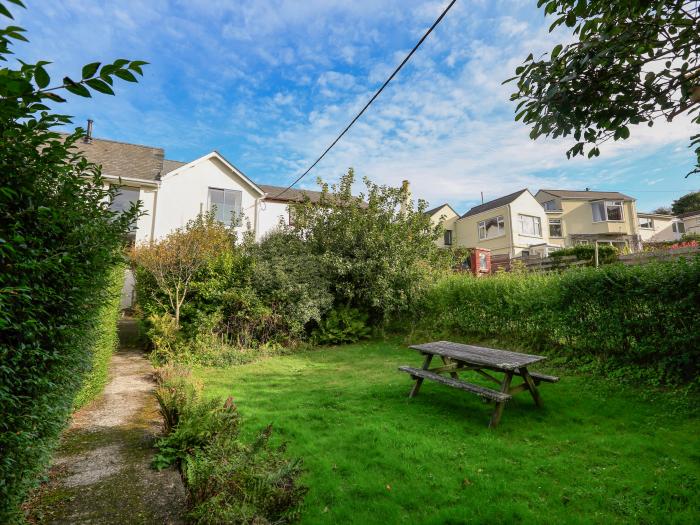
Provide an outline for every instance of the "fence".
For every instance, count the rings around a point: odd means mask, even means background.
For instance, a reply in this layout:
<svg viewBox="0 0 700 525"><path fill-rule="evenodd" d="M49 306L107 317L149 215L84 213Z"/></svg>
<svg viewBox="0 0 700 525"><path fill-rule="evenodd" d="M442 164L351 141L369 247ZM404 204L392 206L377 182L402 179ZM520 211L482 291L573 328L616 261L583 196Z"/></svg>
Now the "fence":
<svg viewBox="0 0 700 525"><path fill-rule="evenodd" d="M679 248L650 251L618 256L618 262L627 265L638 265L658 261L667 261L676 259L682 257L691 257L695 255L700 255L700 246L691 246ZM563 257L552 257L540 258L534 257L514 259L507 265L508 270L512 266L512 262L516 260L520 260L528 271L541 272L559 270L572 267L593 265L593 261L589 260L580 260L575 256L565 256Z"/></svg>

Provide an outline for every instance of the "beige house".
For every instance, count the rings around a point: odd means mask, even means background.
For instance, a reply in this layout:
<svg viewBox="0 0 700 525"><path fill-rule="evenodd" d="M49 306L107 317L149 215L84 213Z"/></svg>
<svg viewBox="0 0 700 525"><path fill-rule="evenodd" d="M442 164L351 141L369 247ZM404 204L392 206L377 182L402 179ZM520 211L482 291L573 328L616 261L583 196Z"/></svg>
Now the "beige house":
<svg viewBox="0 0 700 525"><path fill-rule="evenodd" d="M526 188L472 208L460 217L449 205L443 205L427 212L435 224L442 224L446 234L439 244L444 246L448 240L455 246L487 248L494 255L507 255L517 257L537 254L546 255L550 249L557 248L548 242L549 238L546 226L547 216L542 207Z"/></svg>
<svg viewBox="0 0 700 525"><path fill-rule="evenodd" d="M541 190L534 196L546 213L547 228L550 242L562 247L566 247L597 242L610 244L622 250L627 249L634 252L641 249L641 241L635 199L618 192L578 191L574 190Z"/></svg>
<svg viewBox="0 0 700 525"><path fill-rule="evenodd" d="M684 232L684 225L682 220L671 215L651 213L638 213L639 234L643 243L648 242L674 241L679 240Z"/></svg>
<svg viewBox="0 0 700 525"><path fill-rule="evenodd" d="M689 212L678 215L678 218L682 220L685 232L685 233L689 233L700 234L700 209L695 211Z"/></svg>

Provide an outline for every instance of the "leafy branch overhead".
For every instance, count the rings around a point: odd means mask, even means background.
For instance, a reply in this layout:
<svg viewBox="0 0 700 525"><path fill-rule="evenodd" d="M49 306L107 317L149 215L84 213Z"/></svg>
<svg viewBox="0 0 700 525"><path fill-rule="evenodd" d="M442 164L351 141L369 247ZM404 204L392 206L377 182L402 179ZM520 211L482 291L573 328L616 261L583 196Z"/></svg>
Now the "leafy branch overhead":
<svg viewBox="0 0 700 525"><path fill-rule="evenodd" d="M515 118L531 126L531 138L573 136L576 142L567 152L568 157L587 154L589 158L600 154L600 145L611 139L617 140L630 138L630 126L645 123L651 127L659 117L671 121L682 115L689 116L694 124L700 124L700 0L626 0L622 1L596 0L538 0L538 7L543 7L545 14L556 17L550 28L550 32L561 26L571 28L577 41L566 45L560 44L537 60L531 53L506 82L517 81L517 91L511 95L511 100L518 101ZM696 165L690 173L700 173L700 132L689 137L697 157Z"/></svg>
<svg viewBox="0 0 700 525"><path fill-rule="evenodd" d="M113 86L115 77L128 82L138 82L138 77L143 75L142 67L148 62L137 60L119 59L105 65L98 62L89 63L82 68L80 80L65 76L60 83L50 86L51 78L45 67L51 62L41 60L32 65L19 60L21 67L17 69L4 68L0 69L0 100L16 99L31 107L35 110L48 110L40 103L45 100L56 102L65 102L65 99L56 92L63 90L81 97L91 97L93 91L114 96ZM28 41L24 34L26 30L18 26L10 25L0 30L0 60L7 61L6 55L12 54L10 47L13 41ZM0 16L14 19L5 2L0 1ZM22 0L6 0L16 5L24 7Z"/></svg>

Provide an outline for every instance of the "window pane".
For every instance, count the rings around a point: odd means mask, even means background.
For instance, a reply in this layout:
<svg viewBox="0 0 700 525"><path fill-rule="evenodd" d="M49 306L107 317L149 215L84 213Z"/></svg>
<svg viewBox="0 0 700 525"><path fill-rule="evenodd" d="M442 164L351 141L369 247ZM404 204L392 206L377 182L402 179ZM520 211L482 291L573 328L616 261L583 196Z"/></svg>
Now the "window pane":
<svg viewBox="0 0 700 525"><path fill-rule="evenodd" d="M607 214L607 221L622 221L622 202L606 202Z"/></svg>
<svg viewBox="0 0 700 525"><path fill-rule="evenodd" d="M479 226L480 230L480 238L482 239L486 238L486 239L495 237L501 235L504 231L504 225L502 216L496 216L498 217L491 218L481 222ZM483 237L482 234L482 227L483 229Z"/></svg>
<svg viewBox="0 0 700 525"><path fill-rule="evenodd" d="M549 233L551 237L562 237L562 228L560 219L549 219Z"/></svg>
<svg viewBox="0 0 700 525"><path fill-rule="evenodd" d="M605 221L604 210L604 202L592 202L593 221Z"/></svg>
<svg viewBox="0 0 700 525"><path fill-rule="evenodd" d="M450 230L446 230L444 233L444 244L447 245L451 245L452 243L452 231Z"/></svg>
<svg viewBox="0 0 700 525"><path fill-rule="evenodd" d="M133 205L139 201L140 192L139 188L127 187L120 187L109 207L110 210L119 214L123 213L129 210ZM136 222L134 221L131 225L131 232L136 232Z"/></svg>

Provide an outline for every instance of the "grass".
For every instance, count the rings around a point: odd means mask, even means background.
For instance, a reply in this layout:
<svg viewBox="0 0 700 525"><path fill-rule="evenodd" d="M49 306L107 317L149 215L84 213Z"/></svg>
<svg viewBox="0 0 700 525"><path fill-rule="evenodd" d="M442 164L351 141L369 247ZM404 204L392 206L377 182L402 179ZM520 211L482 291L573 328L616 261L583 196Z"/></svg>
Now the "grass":
<svg viewBox="0 0 700 525"><path fill-rule="evenodd" d="M560 383L541 385L545 408L537 410L530 397L523 393L507 406L498 429L487 430L491 407L472 395L426 381L418 397L409 400L410 377L395 370L399 364L420 365L420 356L396 342L370 342L265 359L259 362L224 369L200 368L195 373L204 381L206 395L223 396L233 394L251 435L270 421L287 445L290 454L303 457L306 471L304 482L311 488L303 506L302 523L314 524L357 523L578 523L700 523L700 451L697 438L698 422L692 401L670 393L647 393L625 386L566 373Z"/></svg>

